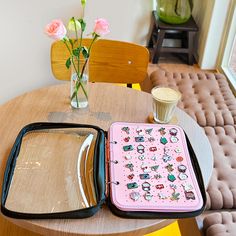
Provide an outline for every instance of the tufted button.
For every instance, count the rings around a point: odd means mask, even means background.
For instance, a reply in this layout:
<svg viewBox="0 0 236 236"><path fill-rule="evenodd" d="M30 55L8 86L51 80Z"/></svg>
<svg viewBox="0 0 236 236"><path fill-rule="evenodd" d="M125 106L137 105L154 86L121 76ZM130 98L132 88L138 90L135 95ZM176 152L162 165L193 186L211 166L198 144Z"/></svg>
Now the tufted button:
<svg viewBox="0 0 236 236"><path fill-rule="evenodd" d="M224 156L227 156L225 157L229 156L229 153L228 152L224 152Z"/></svg>
<svg viewBox="0 0 236 236"><path fill-rule="evenodd" d="M178 74L177 73L173 73L173 78L177 78L178 76Z"/></svg>

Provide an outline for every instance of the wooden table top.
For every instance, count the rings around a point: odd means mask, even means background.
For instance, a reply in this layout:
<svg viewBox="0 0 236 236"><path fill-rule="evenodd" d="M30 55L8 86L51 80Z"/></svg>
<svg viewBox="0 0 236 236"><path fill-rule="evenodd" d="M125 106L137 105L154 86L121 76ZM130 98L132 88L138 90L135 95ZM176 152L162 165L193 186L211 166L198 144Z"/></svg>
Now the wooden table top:
<svg viewBox="0 0 236 236"><path fill-rule="evenodd" d="M67 82L66 84L58 85L39 89L22 95L11 100L0 107L0 129L1 137L0 160L1 185L2 185L3 175L7 159L16 137L21 128L29 123L42 121L57 122L84 123L97 125L106 131L114 121L133 122L148 122L148 117L152 110L152 98L150 94L128 88L102 83L96 83L90 84L89 97L89 107L85 109L73 110L70 106L69 96L70 92L70 86ZM120 234L131 235L142 235L161 229L175 220L157 219L148 220L140 219L123 219L112 214L105 205L99 212L92 217L86 219L42 220L24 220L8 219L20 226L41 234L48 235L87 235L116 235ZM199 161L203 176L205 187L208 183L213 169L213 156L210 144L204 132L191 117L179 109L176 109L176 116L177 124L181 126L187 134Z"/></svg>

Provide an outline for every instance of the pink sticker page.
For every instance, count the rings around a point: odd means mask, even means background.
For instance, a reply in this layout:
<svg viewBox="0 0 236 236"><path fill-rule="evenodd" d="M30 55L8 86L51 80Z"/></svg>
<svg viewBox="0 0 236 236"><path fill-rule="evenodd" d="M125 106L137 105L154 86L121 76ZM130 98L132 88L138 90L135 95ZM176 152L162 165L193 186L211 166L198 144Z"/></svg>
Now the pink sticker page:
<svg viewBox="0 0 236 236"><path fill-rule="evenodd" d="M116 122L111 125L109 132L110 151L109 149L110 160L109 171L111 200L114 205L121 210L126 211L148 211L171 212L189 212L197 210L201 208L203 204L203 200L191 162L186 142L185 135L181 127L174 125L167 125L136 123L128 123Z"/></svg>

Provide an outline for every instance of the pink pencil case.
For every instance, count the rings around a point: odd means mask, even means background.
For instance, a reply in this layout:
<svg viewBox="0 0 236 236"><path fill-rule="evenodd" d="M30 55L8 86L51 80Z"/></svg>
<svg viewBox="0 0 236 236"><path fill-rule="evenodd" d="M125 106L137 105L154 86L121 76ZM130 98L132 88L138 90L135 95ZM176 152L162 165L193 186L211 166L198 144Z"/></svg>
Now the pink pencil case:
<svg viewBox="0 0 236 236"><path fill-rule="evenodd" d="M192 148L182 128L176 125L167 125L136 123L122 123L118 122L112 124L109 130L109 147L110 166L109 170L110 192L110 196L111 204L116 212L128 212L132 215L138 214L140 216L148 212L149 216L158 213L162 216L167 217L182 217L196 214L202 211L205 205L205 192L200 170Z"/></svg>

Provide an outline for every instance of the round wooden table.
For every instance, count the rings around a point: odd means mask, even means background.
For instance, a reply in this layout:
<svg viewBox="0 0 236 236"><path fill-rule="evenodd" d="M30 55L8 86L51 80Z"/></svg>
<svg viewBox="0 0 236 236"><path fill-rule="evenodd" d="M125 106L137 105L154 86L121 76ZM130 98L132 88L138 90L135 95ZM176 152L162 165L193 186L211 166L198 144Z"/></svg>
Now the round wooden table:
<svg viewBox="0 0 236 236"><path fill-rule="evenodd" d="M3 174L7 159L15 139L20 129L28 123L44 121L57 122L87 123L96 125L107 130L113 121L134 122L148 122L148 117L152 110L152 98L150 94L128 88L102 83L96 83L90 84L89 99L89 108L74 110L70 107L69 98L69 83L40 89L24 94L11 100L0 107L0 125L1 142L0 155L1 177L1 185L3 178ZM121 234L130 235L143 235L162 228L173 222L175 220L159 219L146 220L142 219L123 219L112 214L105 205L99 212L92 217L84 219L44 220L26 220L8 219L20 226L38 233L46 235L115 235ZM207 138L204 132L193 119L184 112L177 108L176 113L177 123L184 129L187 134L199 161L206 187L208 183L213 169L213 157L211 147Z"/></svg>

